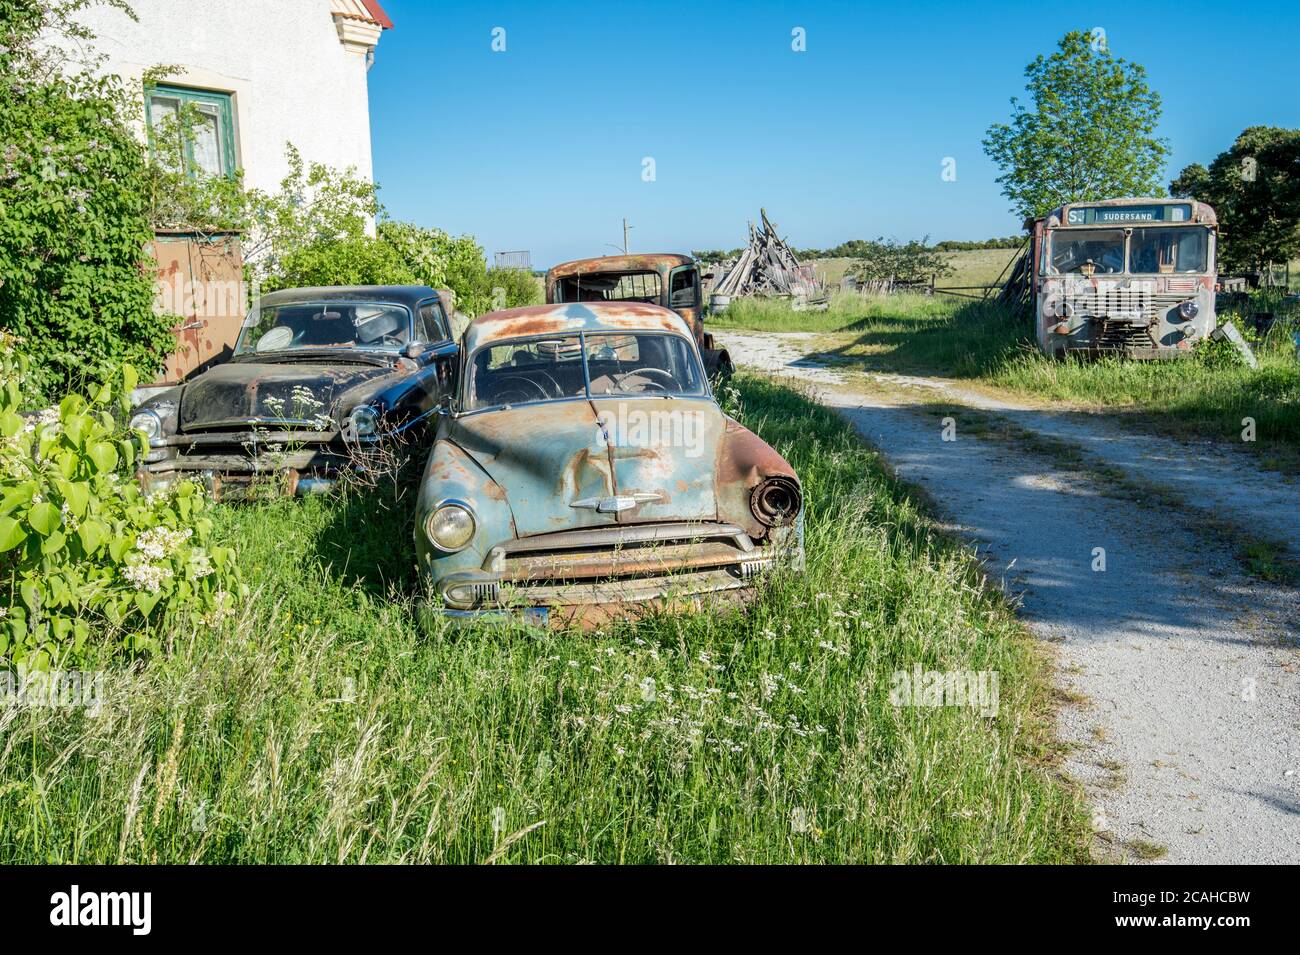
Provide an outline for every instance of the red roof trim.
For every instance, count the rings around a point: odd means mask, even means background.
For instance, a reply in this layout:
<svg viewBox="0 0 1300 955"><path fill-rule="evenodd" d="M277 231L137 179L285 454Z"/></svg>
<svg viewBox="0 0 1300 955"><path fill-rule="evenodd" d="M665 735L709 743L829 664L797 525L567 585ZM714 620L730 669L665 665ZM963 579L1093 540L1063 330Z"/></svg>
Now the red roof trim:
<svg viewBox="0 0 1300 955"><path fill-rule="evenodd" d="M377 0L362 0L363 4L373 19L384 29L393 29L393 23Z"/></svg>

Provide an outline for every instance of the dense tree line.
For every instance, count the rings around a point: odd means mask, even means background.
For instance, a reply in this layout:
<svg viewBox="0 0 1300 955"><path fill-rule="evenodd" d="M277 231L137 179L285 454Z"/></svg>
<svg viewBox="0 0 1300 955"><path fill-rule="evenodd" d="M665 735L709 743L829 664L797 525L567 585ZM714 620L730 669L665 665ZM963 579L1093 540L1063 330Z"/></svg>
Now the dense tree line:
<svg viewBox="0 0 1300 955"><path fill-rule="evenodd" d="M1196 162L1186 167L1170 184L1171 195L1207 202L1216 210L1220 225L1218 256L1221 271L1255 271L1273 263L1286 262L1300 254L1300 130L1253 125L1242 132L1228 149L1218 155L1208 167Z"/></svg>

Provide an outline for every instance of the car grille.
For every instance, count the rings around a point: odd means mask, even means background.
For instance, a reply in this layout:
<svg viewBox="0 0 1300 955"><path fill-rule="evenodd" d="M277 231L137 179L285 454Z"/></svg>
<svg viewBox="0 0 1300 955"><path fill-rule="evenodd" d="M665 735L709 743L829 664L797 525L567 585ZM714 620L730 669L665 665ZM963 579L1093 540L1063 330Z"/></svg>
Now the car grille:
<svg viewBox="0 0 1300 955"><path fill-rule="evenodd" d="M673 523L667 524L629 525L542 535L509 542L492 549L483 569L499 574L501 580L521 585L634 578L704 570L731 568L739 577L750 577L773 559L772 554L757 549L742 527L723 523Z"/></svg>

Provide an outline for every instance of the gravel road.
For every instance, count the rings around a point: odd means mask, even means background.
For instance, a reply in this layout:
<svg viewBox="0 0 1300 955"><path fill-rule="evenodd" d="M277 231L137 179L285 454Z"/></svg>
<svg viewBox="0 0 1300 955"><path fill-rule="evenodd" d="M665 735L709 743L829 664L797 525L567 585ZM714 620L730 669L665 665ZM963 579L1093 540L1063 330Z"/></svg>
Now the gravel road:
<svg viewBox="0 0 1300 955"><path fill-rule="evenodd" d="M1197 520L1205 513L1289 544L1300 554L1300 488L1258 468L1244 453L1129 433L1102 418L1050 412L937 379L880 374L856 388L845 372L808 350L809 335L716 334L739 365L808 383L884 454L901 478L926 490L951 530L976 545L994 578L1019 599L1030 630L1056 647L1058 681L1067 701L1059 708L1058 735L1071 746L1065 770L1082 785L1093 807L1098 856L1115 860L1156 858L1169 863L1300 863L1300 597L1293 588L1246 577L1226 545ZM1090 463L1102 463L1130 484L1176 489L1189 503L1178 509L1117 497L1041 449L956 429L955 440L943 441L943 419L920 406L919 397L1008 418L1019 428L1070 444Z"/></svg>

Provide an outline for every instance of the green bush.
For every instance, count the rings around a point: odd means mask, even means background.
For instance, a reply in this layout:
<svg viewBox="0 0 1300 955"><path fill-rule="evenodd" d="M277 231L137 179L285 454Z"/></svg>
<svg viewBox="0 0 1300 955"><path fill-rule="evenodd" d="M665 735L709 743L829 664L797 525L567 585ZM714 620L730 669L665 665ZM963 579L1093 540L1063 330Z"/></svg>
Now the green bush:
<svg viewBox="0 0 1300 955"><path fill-rule="evenodd" d="M90 398L71 393L58 406L30 419L19 414L19 380L28 362L15 359L6 347L0 382L0 669L14 663L35 670L75 666L91 641L111 640L130 651L154 650L164 626L213 625L247 592L240 582L232 550L213 542L213 523L204 513L210 503L199 486L187 480L166 491L144 495L130 475L140 447L140 437L123 428L113 410L127 411L136 378L129 366L114 381L92 389Z"/></svg>
<svg viewBox="0 0 1300 955"><path fill-rule="evenodd" d="M492 309L509 308L538 304L544 300L542 282L528 270L505 268L491 268L487 270L488 284L492 291Z"/></svg>
<svg viewBox="0 0 1300 955"><path fill-rule="evenodd" d="M473 317L492 309L492 291L483 250L471 236L454 237L439 229L423 227L410 223L385 219L377 225L378 238L393 246L419 282L438 288L448 288L454 291L457 309Z"/></svg>
<svg viewBox="0 0 1300 955"><path fill-rule="evenodd" d="M953 270L943 255L927 244L928 238L903 244L882 238L865 244L853 254L855 259L848 271L862 287L874 290L889 291L899 284L929 283L933 278L949 274Z"/></svg>
<svg viewBox="0 0 1300 955"><path fill-rule="evenodd" d="M299 286L366 284L421 284L454 291L457 310L475 316L496 308L539 302L541 294L533 275L517 270L488 270L482 249L471 236L454 237L441 230L393 220L380 220L374 237L366 235L358 228L346 228L339 235L309 237L267 259L259 275L263 291ZM320 169L314 169L313 176L325 175ZM348 203L338 202L340 209Z"/></svg>
<svg viewBox="0 0 1300 955"><path fill-rule="evenodd" d="M381 240L365 236L316 242L290 252L284 256L277 271L268 276L262 287L265 292L282 288L312 286L411 284L419 281L393 246Z"/></svg>
<svg viewBox="0 0 1300 955"><path fill-rule="evenodd" d="M153 281L146 250L153 236L147 201L148 172L144 149L126 121L138 106L117 79L96 77L89 70L63 70L35 45L38 34L57 25L58 10L39 0L0 0L0 209L0 328L18 336L28 353L39 359L25 385L33 396L60 394L72 387L87 370L101 370L126 362L152 371L171 347L173 316L155 314Z"/></svg>

